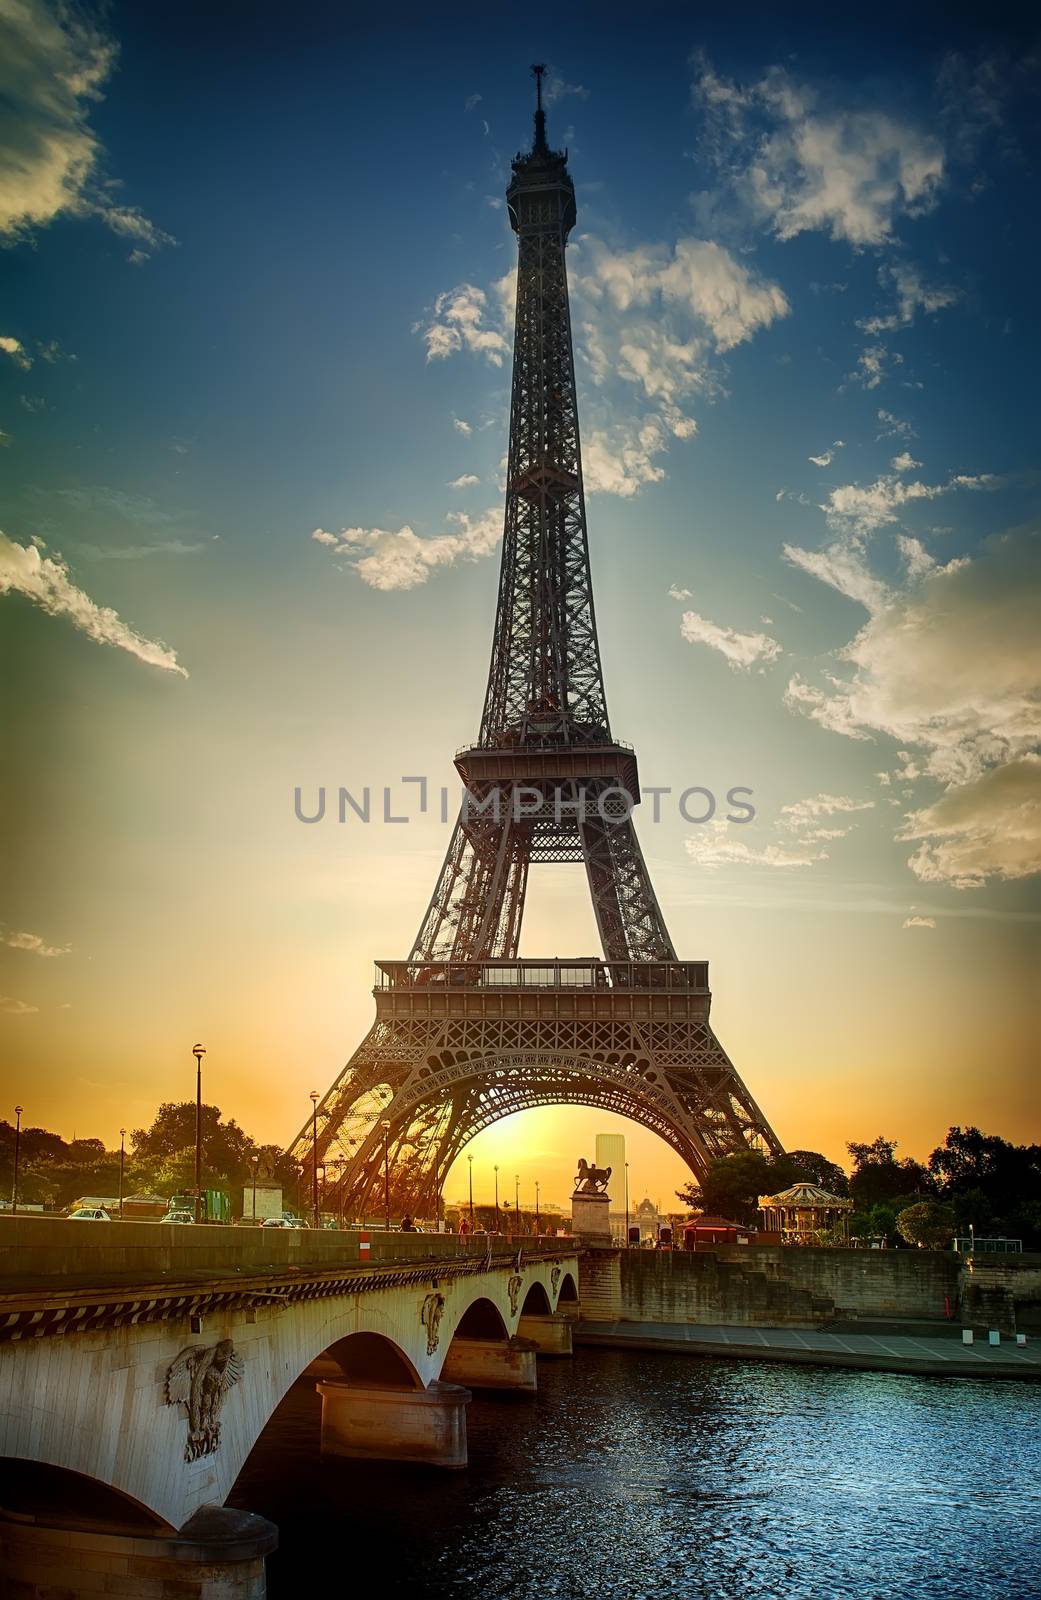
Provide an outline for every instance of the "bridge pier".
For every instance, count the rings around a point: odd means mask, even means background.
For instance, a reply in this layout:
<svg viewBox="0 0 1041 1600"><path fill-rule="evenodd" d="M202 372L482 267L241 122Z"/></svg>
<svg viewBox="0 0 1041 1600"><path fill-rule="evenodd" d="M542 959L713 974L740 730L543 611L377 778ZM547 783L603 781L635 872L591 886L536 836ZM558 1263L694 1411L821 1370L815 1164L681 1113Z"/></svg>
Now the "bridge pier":
<svg viewBox="0 0 1041 1600"><path fill-rule="evenodd" d="M521 1337L532 1342L538 1355L571 1356L573 1352L572 1334L573 1320L564 1314L532 1314L521 1315L518 1325L518 1332Z"/></svg>
<svg viewBox="0 0 1041 1600"><path fill-rule="evenodd" d="M424 1390L361 1385L343 1379L327 1378L315 1385L322 1399L321 1446L322 1454L384 1460L416 1462L446 1468L463 1468L468 1465L465 1408L472 1397L466 1388L450 1382L433 1382Z"/></svg>
<svg viewBox="0 0 1041 1600"><path fill-rule="evenodd" d="M0 1520L0 1560L5 1582L3 1593L22 1600L96 1600L106 1596L158 1597L175 1594L179 1600L264 1600L266 1593L265 1556L278 1545L275 1525L252 1513L209 1505L196 1512L178 1533L150 1535L82 1529L67 1525L47 1526L31 1521Z"/></svg>
<svg viewBox="0 0 1041 1600"><path fill-rule="evenodd" d="M536 1346L533 1340L526 1338L499 1339L464 1337L457 1335L450 1346L442 1371L442 1378L449 1383L464 1383L467 1387L532 1392L537 1391Z"/></svg>

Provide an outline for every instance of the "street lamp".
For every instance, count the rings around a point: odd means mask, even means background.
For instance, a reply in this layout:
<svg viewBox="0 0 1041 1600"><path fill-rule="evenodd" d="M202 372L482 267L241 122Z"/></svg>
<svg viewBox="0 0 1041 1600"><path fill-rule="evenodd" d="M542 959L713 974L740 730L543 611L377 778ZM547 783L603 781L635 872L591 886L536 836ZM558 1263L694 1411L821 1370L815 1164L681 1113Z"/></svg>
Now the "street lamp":
<svg viewBox="0 0 1041 1600"><path fill-rule="evenodd" d="M259 1160L259 1156L255 1154L251 1157L252 1175L252 1201L251 1218L254 1225L256 1225L257 1216L256 1212L257 1192L257 1176Z"/></svg>
<svg viewBox="0 0 1041 1600"><path fill-rule="evenodd" d="M519 1180L519 1175L515 1175L515 1228L519 1234L520 1228Z"/></svg>
<svg viewBox="0 0 1041 1600"><path fill-rule="evenodd" d="M121 1139L120 1152L119 1185L119 1197L118 1206L120 1219L123 1219L124 1170L125 1160L125 1128L120 1128L120 1135Z"/></svg>
<svg viewBox="0 0 1041 1600"><path fill-rule="evenodd" d="M15 1106L16 1114L16 1131L12 1191L11 1206L12 1213L17 1211L20 1146L20 1120L23 1110L22 1105Z"/></svg>
<svg viewBox="0 0 1041 1600"><path fill-rule="evenodd" d="M318 1091L310 1091L312 1106L312 1227L317 1229L319 1225L318 1176L317 1143L317 1107L320 1096Z"/></svg>
<svg viewBox="0 0 1041 1600"><path fill-rule="evenodd" d="M473 1177L472 1173L473 1165L473 1154L471 1153L467 1156L469 1171L469 1210L470 1232L472 1238L474 1231L474 1211L473 1188Z"/></svg>
<svg viewBox="0 0 1041 1600"><path fill-rule="evenodd" d="M536 1199L535 1216L535 1232L537 1238L540 1234L540 1185L537 1179L535 1185L535 1195Z"/></svg>
<svg viewBox="0 0 1041 1600"><path fill-rule="evenodd" d="M629 1202L628 1179L629 1163L625 1161L624 1166L625 1219L625 1246L628 1250L629 1242Z"/></svg>
<svg viewBox="0 0 1041 1600"><path fill-rule="evenodd" d="M494 1164L495 1184L495 1231L497 1235L500 1231L500 1213L499 1200L498 1177L499 1168L498 1164Z"/></svg>
<svg viewBox="0 0 1041 1600"><path fill-rule="evenodd" d="M389 1232L390 1228L390 1186L389 1163L389 1138L392 1122L388 1119L383 1119L381 1124L384 1134L384 1190L385 1230Z"/></svg>
<svg viewBox="0 0 1041 1600"><path fill-rule="evenodd" d="M192 1052L196 1059L197 1067L196 1117L195 1122L195 1174L194 1219L195 1225L200 1223L201 1177L201 1073L202 1057L206 1052L205 1048L197 1042L193 1047Z"/></svg>

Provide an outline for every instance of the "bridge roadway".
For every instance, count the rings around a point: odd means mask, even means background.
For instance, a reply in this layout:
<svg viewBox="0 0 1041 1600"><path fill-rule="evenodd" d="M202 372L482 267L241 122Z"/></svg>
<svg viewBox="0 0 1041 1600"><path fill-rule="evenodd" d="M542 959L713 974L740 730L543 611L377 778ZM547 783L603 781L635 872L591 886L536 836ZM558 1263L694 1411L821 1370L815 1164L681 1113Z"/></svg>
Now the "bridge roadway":
<svg viewBox="0 0 1041 1600"><path fill-rule="evenodd" d="M0 1550L10 1592L28 1600L107 1594L230 1600L264 1595L263 1560L278 1534L264 1519L225 1509L223 1504L273 1411L295 1381L307 1372L322 1394L322 1453L416 1461L456 1468L466 1465L465 1409L473 1387L535 1390L537 1354L570 1355L572 1324L578 1313L578 1258L574 1241L369 1233L320 1233L135 1223L79 1224L39 1216L0 1217Z"/></svg>

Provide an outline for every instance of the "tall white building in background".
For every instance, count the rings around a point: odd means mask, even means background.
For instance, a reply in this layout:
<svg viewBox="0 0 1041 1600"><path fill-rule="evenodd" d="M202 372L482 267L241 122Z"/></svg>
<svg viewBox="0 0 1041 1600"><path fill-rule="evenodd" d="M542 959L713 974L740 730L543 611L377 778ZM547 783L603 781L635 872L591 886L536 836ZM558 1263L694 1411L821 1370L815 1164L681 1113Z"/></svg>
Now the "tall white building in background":
<svg viewBox="0 0 1041 1600"><path fill-rule="evenodd" d="M617 1133L598 1133L596 1137L595 1162L598 1167L610 1167L612 1171L607 1190L610 1200L609 1212L624 1214L625 1204L625 1136Z"/></svg>

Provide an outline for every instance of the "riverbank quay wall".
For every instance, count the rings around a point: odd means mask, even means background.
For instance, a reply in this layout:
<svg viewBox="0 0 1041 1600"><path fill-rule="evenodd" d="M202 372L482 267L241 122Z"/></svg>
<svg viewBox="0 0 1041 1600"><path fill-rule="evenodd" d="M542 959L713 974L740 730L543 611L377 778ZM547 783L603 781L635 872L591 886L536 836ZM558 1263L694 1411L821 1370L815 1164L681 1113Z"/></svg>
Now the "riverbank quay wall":
<svg viewBox="0 0 1041 1600"><path fill-rule="evenodd" d="M581 1259L581 1315L585 1322L707 1323L730 1326L818 1328L837 1321L956 1321L967 1327L995 1327L1006 1333L1041 1327L1041 1254L964 1258L950 1251L902 1250L877 1251L789 1246L721 1246L701 1252L617 1250L588 1251Z"/></svg>

